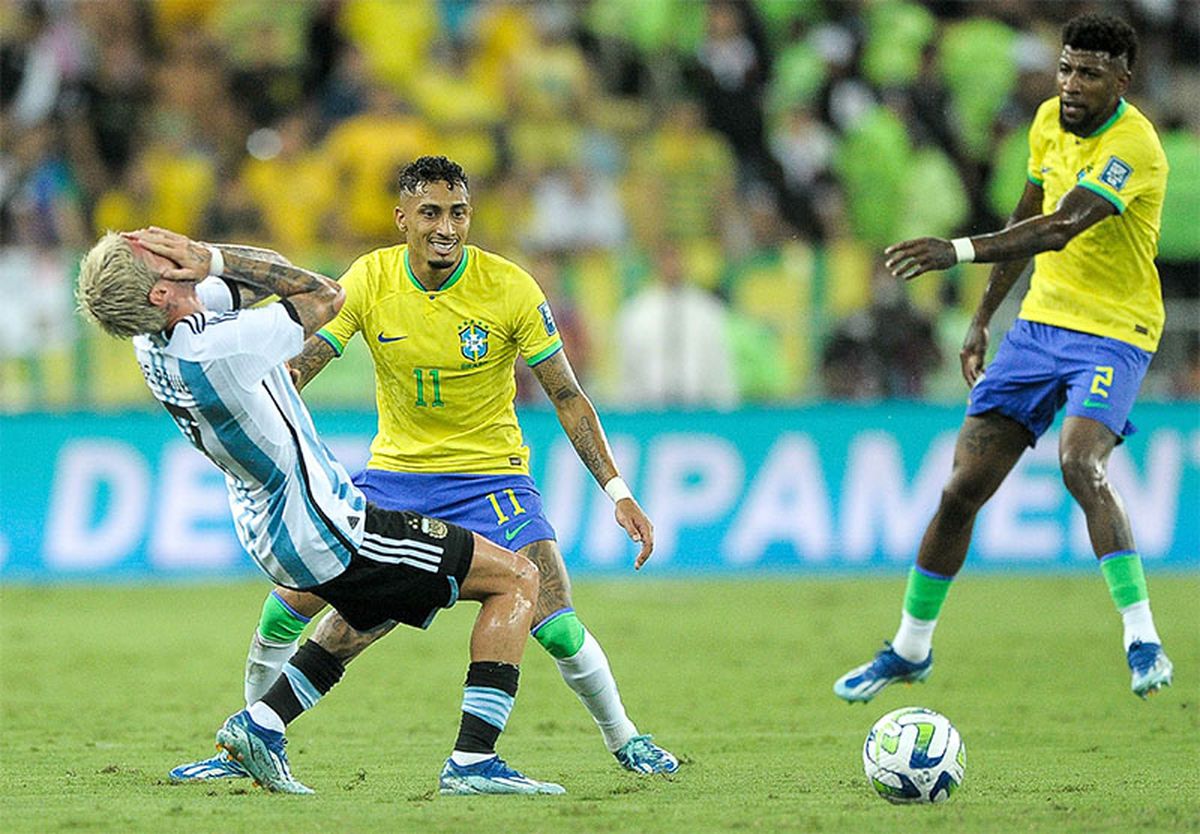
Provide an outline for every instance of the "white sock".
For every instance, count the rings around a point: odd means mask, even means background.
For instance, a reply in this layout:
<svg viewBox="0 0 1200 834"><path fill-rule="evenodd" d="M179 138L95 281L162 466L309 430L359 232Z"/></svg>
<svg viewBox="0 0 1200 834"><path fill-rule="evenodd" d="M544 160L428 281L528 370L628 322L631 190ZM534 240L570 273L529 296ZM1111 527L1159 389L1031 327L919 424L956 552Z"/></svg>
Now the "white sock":
<svg viewBox="0 0 1200 834"><path fill-rule="evenodd" d="M283 668L298 649L300 639L287 643L278 643L266 640L255 629L246 661L244 683L244 695L247 706L260 700L282 672Z"/></svg>
<svg viewBox="0 0 1200 834"><path fill-rule="evenodd" d="M449 758L456 764L462 766L469 766L496 757L497 753L493 752L489 753L469 752L454 750Z"/></svg>
<svg viewBox="0 0 1200 834"><path fill-rule="evenodd" d="M637 733L637 729L627 716L606 656L600 645L586 630L584 641L579 651L571 657L556 660L560 672L567 685L574 691L590 713L603 735L605 743L609 750L615 752Z"/></svg>
<svg viewBox="0 0 1200 834"><path fill-rule="evenodd" d="M938 620L921 620L913 617L906 611L902 611L902 619L898 630L892 642L892 648L899 656L911 662L920 663L928 657L931 650L933 632Z"/></svg>
<svg viewBox="0 0 1200 834"><path fill-rule="evenodd" d="M1124 626L1124 646L1127 651L1132 643L1138 641L1145 643L1162 643L1156 630L1150 608L1149 600L1143 600L1120 609Z"/></svg>
<svg viewBox="0 0 1200 834"><path fill-rule="evenodd" d="M279 715L270 707L261 701L257 701L247 708L252 720L261 727L281 733L285 731L285 724Z"/></svg>

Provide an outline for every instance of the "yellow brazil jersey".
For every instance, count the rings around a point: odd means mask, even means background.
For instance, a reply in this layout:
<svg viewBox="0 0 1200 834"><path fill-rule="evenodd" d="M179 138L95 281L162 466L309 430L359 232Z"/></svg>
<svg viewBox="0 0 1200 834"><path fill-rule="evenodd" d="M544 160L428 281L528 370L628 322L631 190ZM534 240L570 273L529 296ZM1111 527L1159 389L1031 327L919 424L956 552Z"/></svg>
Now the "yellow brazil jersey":
<svg viewBox="0 0 1200 834"><path fill-rule="evenodd" d="M514 363L519 354L532 366L563 347L544 294L529 274L503 257L466 245L461 263L439 290L423 288L408 265L406 245L377 249L357 259L340 279L347 297L341 312L318 333L338 352L359 332L371 351L375 368L379 430L371 445L370 468L390 471L483 474L528 474L528 456L512 404L515 396Z"/></svg>
<svg viewBox="0 0 1200 834"><path fill-rule="evenodd" d="M1122 99L1113 117L1086 138L1064 131L1059 122L1059 101L1057 96L1041 104L1030 130L1029 178L1044 189L1043 213L1053 213L1066 193L1077 186L1090 190L1112 203L1118 213L1099 222L1071 240L1061 251L1037 254L1031 285L1020 310L1021 318L1120 340L1153 353L1160 339L1164 318L1160 285L1155 263L1168 168L1166 157L1153 126L1139 110Z"/></svg>

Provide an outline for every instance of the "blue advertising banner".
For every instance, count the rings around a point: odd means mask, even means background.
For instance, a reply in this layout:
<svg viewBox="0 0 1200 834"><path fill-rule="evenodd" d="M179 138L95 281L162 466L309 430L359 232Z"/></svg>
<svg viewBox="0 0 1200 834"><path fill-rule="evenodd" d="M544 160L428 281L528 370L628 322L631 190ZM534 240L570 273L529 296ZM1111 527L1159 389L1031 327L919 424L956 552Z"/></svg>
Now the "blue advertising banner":
<svg viewBox="0 0 1200 834"><path fill-rule="evenodd" d="M647 570L656 574L745 574L757 571L856 572L898 568L910 562L948 474L961 408L888 403L872 407L835 406L719 413L609 414L603 420L623 473L656 525L657 548ZM8 581L114 578L194 578L255 573L235 539L221 473L184 441L167 415L153 412L106 416L87 414L0 417L0 518L0 579ZM1185 405L1138 405L1133 416L1141 430L1113 453L1109 475L1122 495L1147 564L1186 570L1200 569L1200 407ZM1090 570L1094 562L1083 517L1062 485L1057 462L1057 434L1054 430L1026 455L978 519L970 559L973 570ZM613 520L612 505L581 465L551 412L529 411L521 417L538 484L570 568L577 574L630 573L635 549ZM364 464L375 421L371 413L320 413L316 422L329 445L352 471Z"/></svg>

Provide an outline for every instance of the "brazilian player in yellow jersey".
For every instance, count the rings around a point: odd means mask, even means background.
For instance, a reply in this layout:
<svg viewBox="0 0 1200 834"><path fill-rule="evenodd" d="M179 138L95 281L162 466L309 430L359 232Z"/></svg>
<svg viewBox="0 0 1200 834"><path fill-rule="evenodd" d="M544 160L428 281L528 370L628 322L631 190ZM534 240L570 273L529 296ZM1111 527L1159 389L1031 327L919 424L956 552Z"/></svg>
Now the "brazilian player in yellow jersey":
<svg viewBox="0 0 1200 834"><path fill-rule="evenodd" d="M472 214L466 173L445 157L421 157L401 170L395 220L405 243L372 251L356 259L340 280L347 297L340 313L312 338L289 366L300 388L359 335L373 354L379 423L368 464L353 480L372 504L387 509L403 509L459 525L527 557L539 570L539 594L534 606L532 635L554 658L564 680L588 710L619 765L637 774L675 773L679 760L636 728L627 715L605 652L575 614L568 574L528 466L528 455L516 417L514 363L519 358L531 366L581 460L615 503L615 520L640 547L634 563L640 569L653 550L653 526L620 476L595 409L575 378L544 295L530 274L504 258L466 244ZM246 699L251 702L279 676L308 621L325 606L318 597L279 587L267 597L246 665ZM177 782L244 775L237 763L220 756L173 770ZM409 547L383 558L420 563L424 557ZM350 646L369 642L368 635L356 637L348 624L336 623ZM490 766L466 760L454 763L465 768Z"/></svg>
<svg viewBox="0 0 1200 834"><path fill-rule="evenodd" d="M892 642L867 663L850 670L834 684L835 694L850 701L867 701L889 683L924 680L932 670L932 634L952 580L965 561L976 514L1006 478L1027 446L1033 446L1065 406L1058 453L1065 486L1084 512L1093 549L1124 626L1123 640L1134 693L1144 698L1171 683L1173 671L1153 622L1142 564L1123 504L1107 477L1108 460L1115 446L1136 429L1127 418L1162 331L1164 316L1155 258L1168 171L1165 156L1154 127L1124 96L1137 55L1137 36L1128 24L1113 16L1081 15L1065 24L1057 69L1058 95L1040 106L1029 134L1028 182L1007 227L999 232L951 240L924 238L897 243L884 251L892 275L902 280L971 260L996 263L960 352L963 375L971 388L967 415L958 436L952 471L909 575L899 628ZM991 316L1032 259L1036 259L1029 288L1017 319L984 372Z"/></svg>

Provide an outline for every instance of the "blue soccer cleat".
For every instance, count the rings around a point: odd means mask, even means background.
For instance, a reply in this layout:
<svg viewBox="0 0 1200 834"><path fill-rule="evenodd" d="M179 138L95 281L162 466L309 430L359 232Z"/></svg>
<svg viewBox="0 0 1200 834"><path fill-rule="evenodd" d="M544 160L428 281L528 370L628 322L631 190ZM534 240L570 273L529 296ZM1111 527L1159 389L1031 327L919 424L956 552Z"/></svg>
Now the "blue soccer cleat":
<svg viewBox="0 0 1200 834"><path fill-rule="evenodd" d="M1146 643L1136 640L1128 647L1127 660L1132 674L1131 687L1134 694L1144 698L1157 692L1163 687L1172 685L1173 665L1159 643Z"/></svg>
<svg viewBox="0 0 1200 834"><path fill-rule="evenodd" d="M266 729L255 723L245 709L228 718L216 736L217 744L246 769L256 782L268 791L298 794L312 794L312 790L292 777L285 750L286 740L283 733Z"/></svg>
<svg viewBox="0 0 1200 834"><path fill-rule="evenodd" d="M236 778L246 778L250 776L249 772L222 748L218 754L208 759L177 766L169 772L168 776L171 781L177 783L195 782Z"/></svg>
<svg viewBox="0 0 1200 834"><path fill-rule="evenodd" d="M672 774L678 770L679 762L675 756L652 742L650 735L636 735L631 738L619 749L613 753L619 763L627 770L641 774L651 774L655 773Z"/></svg>
<svg viewBox="0 0 1200 834"><path fill-rule="evenodd" d="M447 759L439 778L439 793L445 795L506 794L565 794L563 786L554 783L538 781L527 777L509 766L497 755L475 764L463 766Z"/></svg>
<svg viewBox="0 0 1200 834"><path fill-rule="evenodd" d="M836 695L850 702L868 702L881 690L889 684L900 682L908 683L925 681L930 675L933 661L932 650L923 662L917 663L902 658L893 649L890 643L885 643L885 648L878 653L872 661L849 671L835 682L833 689Z"/></svg>

